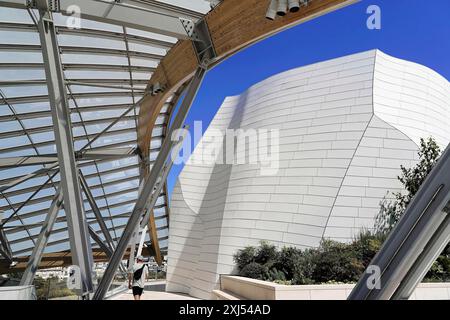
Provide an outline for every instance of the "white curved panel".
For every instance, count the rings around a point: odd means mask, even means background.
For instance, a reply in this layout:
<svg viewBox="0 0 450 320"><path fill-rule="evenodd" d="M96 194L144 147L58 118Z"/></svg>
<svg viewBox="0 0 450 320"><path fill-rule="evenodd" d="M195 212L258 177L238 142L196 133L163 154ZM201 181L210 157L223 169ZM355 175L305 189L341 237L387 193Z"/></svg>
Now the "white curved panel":
<svg viewBox="0 0 450 320"><path fill-rule="evenodd" d="M415 142L420 137L434 135L442 145L449 143L448 127L444 123L450 109L450 98L443 102L450 87L447 81L426 68L402 61L402 69L418 68L434 83L429 85L428 94L422 97L426 103L414 105L424 124L416 128L401 115L402 109L393 103L382 105L388 95L391 101L414 101L414 94L397 85L416 81L416 73L389 74L400 62L374 50L291 70L277 75L253 86L241 95L227 98L215 117L182 173L173 194L169 240L168 275L167 290L180 291L202 298L210 298L211 291L217 286L218 275L233 272L234 265L232 256L238 249L267 240L280 246L286 245L304 248L317 246L324 237L348 242L362 227L371 228L381 200L388 190L399 191L401 187L396 178L400 171L400 165L411 166L417 159L417 146ZM213 143L226 154L221 141L213 141L214 130L245 129L279 129L279 169L275 175L261 176L260 165L250 164L199 164L195 162ZM388 88L382 74L383 69L389 76L389 81L394 84L394 89ZM439 112L444 120L427 119L427 113L430 117ZM429 106L437 104L439 96L442 100L433 112L428 113ZM258 151L249 147L250 154Z"/></svg>

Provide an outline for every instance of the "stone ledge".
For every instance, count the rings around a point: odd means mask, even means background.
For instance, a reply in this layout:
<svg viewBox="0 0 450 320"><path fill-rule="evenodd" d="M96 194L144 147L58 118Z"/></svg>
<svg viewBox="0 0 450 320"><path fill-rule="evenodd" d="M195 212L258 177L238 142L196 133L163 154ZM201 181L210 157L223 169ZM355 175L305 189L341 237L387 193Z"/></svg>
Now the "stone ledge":
<svg viewBox="0 0 450 320"><path fill-rule="evenodd" d="M233 296L250 300L345 300L353 289L354 284L335 284L313 285L283 285L260 280L236 276L221 275L221 291L224 291ZM409 300L450 300L450 283L422 283L416 288Z"/></svg>

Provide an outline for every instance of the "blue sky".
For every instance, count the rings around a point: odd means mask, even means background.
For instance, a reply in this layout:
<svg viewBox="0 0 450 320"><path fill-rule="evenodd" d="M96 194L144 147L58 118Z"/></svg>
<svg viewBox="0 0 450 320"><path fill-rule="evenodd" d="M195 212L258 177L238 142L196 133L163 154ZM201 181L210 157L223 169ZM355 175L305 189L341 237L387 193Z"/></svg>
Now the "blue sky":
<svg viewBox="0 0 450 320"><path fill-rule="evenodd" d="M379 49L390 55L425 65L433 69L450 80L450 0L363 0L358 3L288 30L263 41L237 54L210 71L207 75L187 119L187 125L193 126L194 121L203 120L203 130L205 130L226 96L240 94L252 85L281 72L313 63L372 49ZM365 13L369 5L377 5L381 8L382 30L370 30L365 26L369 15ZM173 167L168 180L168 187L170 193L183 166L179 165Z"/></svg>

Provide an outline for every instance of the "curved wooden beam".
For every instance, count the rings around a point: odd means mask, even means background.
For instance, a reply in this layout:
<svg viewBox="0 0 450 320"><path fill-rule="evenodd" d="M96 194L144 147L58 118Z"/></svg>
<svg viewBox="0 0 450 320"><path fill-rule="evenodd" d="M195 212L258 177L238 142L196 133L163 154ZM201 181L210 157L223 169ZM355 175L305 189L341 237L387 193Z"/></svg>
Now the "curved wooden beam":
<svg viewBox="0 0 450 320"><path fill-rule="evenodd" d="M212 66L216 65L246 47L286 29L351 4L358 2L360 0L310 0L309 4L296 13L290 13L273 21L266 18L266 13L270 4L270 0L225 0L204 18L205 19L217 56L213 62ZM149 81L148 87L158 83L166 89L157 95L149 95L145 96L140 106L138 125L138 145L144 158L149 156L151 137L155 122L166 100L192 78L199 63L193 44L190 40L181 40L174 46L162 60ZM151 241L156 252L159 252L158 240L155 231L153 216L151 215L148 228ZM141 173L145 178L149 173L148 166L143 166ZM161 255L155 259L162 261Z"/></svg>

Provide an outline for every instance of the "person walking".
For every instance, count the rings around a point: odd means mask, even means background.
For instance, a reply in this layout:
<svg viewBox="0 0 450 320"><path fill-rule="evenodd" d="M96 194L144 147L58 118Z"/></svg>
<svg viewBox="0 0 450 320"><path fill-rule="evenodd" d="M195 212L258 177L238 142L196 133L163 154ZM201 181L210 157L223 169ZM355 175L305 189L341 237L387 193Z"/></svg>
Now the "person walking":
<svg viewBox="0 0 450 320"><path fill-rule="evenodd" d="M144 263L144 257L140 255L140 256L137 257L137 260L132 269L132 273L129 274L129 288L132 289L133 297L134 295L134 300L141 300L141 296L143 293L145 285L146 274L145 269L146 263Z"/></svg>

